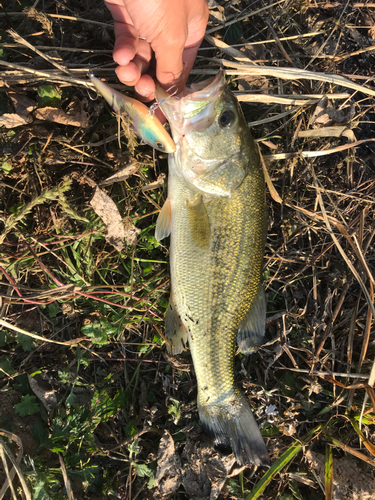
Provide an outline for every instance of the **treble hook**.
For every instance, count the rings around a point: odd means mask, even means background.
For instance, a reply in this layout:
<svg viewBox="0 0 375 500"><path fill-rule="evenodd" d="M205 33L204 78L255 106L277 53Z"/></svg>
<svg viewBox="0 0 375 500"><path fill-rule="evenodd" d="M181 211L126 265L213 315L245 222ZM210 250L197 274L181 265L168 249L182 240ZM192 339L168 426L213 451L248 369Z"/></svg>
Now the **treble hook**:
<svg viewBox="0 0 375 500"><path fill-rule="evenodd" d="M167 94L168 93L174 89L175 87L175 89L172 94L168 95L169 96L163 99L160 102L156 102L149 107L149 113L152 115L154 115L156 111L163 103L167 101L171 98L176 96L178 89L177 85L175 84L166 90ZM177 99L180 99L178 96Z"/></svg>

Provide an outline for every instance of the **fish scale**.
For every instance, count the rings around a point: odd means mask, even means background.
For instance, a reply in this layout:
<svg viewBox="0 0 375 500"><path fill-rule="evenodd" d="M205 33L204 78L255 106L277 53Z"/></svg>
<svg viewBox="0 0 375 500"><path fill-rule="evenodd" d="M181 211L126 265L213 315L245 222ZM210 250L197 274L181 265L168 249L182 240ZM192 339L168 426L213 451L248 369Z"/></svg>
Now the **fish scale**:
<svg viewBox="0 0 375 500"><path fill-rule="evenodd" d="M220 74L206 92L212 96L204 107L200 99L203 93L197 92L179 101L166 102L162 108L169 120L177 149L169 158L168 199L160 214L157 226L157 237L163 237L170 231L171 236L170 259L171 281L171 297L166 318L166 335L171 343L174 354L181 352L187 340L192 355L198 388L198 409L202 425L214 434L216 442L232 446L238 462L265 465L269 462L267 450L246 398L235 384L234 363L237 336L240 326L254 306L262 295L260 291L266 226L265 186L263 173L256 148L236 99L229 91ZM223 130L218 121L227 109L235 116L231 130ZM245 343L255 344L256 332L244 330ZM190 116L177 123L179 110L183 116L185 101L189 108ZM199 102L198 113L194 115L194 98ZM168 224L163 220L168 215ZM226 185L232 183L231 189Z"/></svg>

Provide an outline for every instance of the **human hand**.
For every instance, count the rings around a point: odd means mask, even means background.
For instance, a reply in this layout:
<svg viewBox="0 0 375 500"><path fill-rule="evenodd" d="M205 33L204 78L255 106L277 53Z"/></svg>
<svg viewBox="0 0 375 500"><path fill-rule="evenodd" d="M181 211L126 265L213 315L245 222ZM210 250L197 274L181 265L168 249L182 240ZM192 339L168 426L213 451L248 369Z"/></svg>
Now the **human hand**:
<svg viewBox="0 0 375 500"><path fill-rule="evenodd" d="M193 66L198 49L204 35L208 19L208 8L206 0L105 0L114 20L114 27L116 40L112 58L120 65L116 69L117 76L123 83L135 87L136 92L146 100L153 100L155 91L155 84L152 78L153 71L150 64L154 54L156 63L155 68L157 79L165 89L177 85L177 93L184 90L186 80Z"/></svg>

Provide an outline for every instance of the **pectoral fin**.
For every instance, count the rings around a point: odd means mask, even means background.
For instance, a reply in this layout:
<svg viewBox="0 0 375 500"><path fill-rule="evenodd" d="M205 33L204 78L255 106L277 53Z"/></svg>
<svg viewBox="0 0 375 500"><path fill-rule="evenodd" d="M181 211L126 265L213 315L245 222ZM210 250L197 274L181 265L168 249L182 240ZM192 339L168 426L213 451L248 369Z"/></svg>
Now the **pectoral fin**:
<svg viewBox="0 0 375 500"><path fill-rule="evenodd" d="M184 349L188 339L188 331L183 323L173 300L173 295L171 294L165 318L165 335L167 339L171 345L167 345L167 350L175 355L181 353Z"/></svg>
<svg viewBox="0 0 375 500"><path fill-rule="evenodd" d="M219 197L230 197L232 193L242 182L245 177L246 173L241 163L233 159L222 163L218 167L213 170L198 176L198 178L194 180L194 185L204 192Z"/></svg>
<svg viewBox="0 0 375 500"><path fill-rule="evenodd" d="M259 346L263 343L265 331L266 313L266 300L263 286L261 284L249 310L239 326L237 337L237 341L240 351L244 353L250 353L256 351L258 346Z"/></svg>
<svg viewBox="0 0 375 500"><path fill-rule="evenodd" d="M207 249L209 244L210 236L210 228L209 219L206 207L203 201L201 195L198 199L193 202L187 201L186 202L190 232L192 238L198 247L203 249Z"/></svg>
<svg viewBox="0 0 375 500"><path fill-rule="evenodd" d="M157 221L155 232L155 238L159 241L165 238L170 235L171 231L172 223L172 216L171 203L169 198L167 198L159 214Z"/></svg>

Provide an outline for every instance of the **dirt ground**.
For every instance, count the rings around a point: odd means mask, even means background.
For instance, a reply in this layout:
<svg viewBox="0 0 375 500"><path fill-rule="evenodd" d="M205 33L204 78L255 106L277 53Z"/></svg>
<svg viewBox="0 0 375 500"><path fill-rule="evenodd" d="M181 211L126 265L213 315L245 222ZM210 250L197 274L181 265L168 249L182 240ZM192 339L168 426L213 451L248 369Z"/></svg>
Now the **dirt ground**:
<svg viewBox="0 0 375 500"><path fill-rule="evenodd" d="M245 392L265 439L271 458L271 470L238 467L230 450L218 449L200 427L196 404L196 379L188 349L176 358L167 354L163 338L164 316L169 296L168 244L159 245L154 236L156 218L167 194L167 156L138 142L125 120L120 126L110 107L87 86L89 69L119 90L134 95L116 79L112 54L114 39L111 17L101 0L9 0L0 4L0 320L0 430L0 437L18 461L30 495L15 476L15 498L52 499L257 499L369 499L375 497L375 425L373 296L374 276L375 193L374 128L375 6L371 3L291 1L277 3L210 0L210 24L189 81L198 81L225 67L230 87L239 100L254 137L259 145L275 191L267 190L269 222L265 256L264 280L267 297L267 342L255 355L235 357L236 379ZM99 192L112 199L118 224L111 233L108 219L99 216L92 199ZM251 62L261 68L288 69L286 74L249 74L244 67ZM323 75L320 79L291 76L295 68ZM0 457L0 490L7 476L4 459L11 470L11 460ZM49 60L8 33L11 28ZM342 76L352 83L330 79L330 74ZM13 433L22 443L22 448L5 433ZM3 498L13 498L9 489Z"/></svg>

